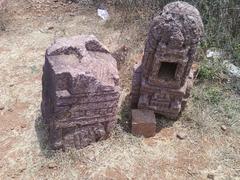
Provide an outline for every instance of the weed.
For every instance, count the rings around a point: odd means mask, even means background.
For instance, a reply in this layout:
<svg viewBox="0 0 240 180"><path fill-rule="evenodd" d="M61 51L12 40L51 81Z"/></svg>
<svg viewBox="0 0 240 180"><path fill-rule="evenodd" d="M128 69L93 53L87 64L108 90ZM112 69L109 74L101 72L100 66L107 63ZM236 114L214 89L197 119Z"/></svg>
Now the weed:
<svg viewBox="0 0 240 180"><path fill-rule="evenodd" d="M31 73L38 73L38 70L36 66L34 65L29 67L31 68Z"/></svg>
<svg viewBox="0 0 240 180"><path fill-rule="evenodd" d="M192 97L194 101L194 103L200 105L202 107L206 107L206 105L208 104L213 105L218 105L224 98L224 96L223 89L219 86L215 84L210 85L210 84L207 86L201 86L203 87L198 86L198 89L196 88L195 87L192 93ZM205 103L207 102L207 104Z"/></svg>
<svg viewBox="0 0 240 180"><path fill-rule="evenodd" d="M215 69L213 67L209 66L203 64L203 65L200 66L199 73L198 75L199 79L203 80L204 79L213 80L216 75Z"/></svg>
<svg viewBox="0 0 240 180"><path fill-rule="evenodd" d="M233 57L235 61L236 64L239 65L240 65L240 43L238 43L234 45L233 48Z"/></svg>
<svg viewBox="0 0 240 180"><path fill-rule="evenodd" d="M201 62L199 70L198 78L201 80L218 80L222 79L223 75L225 71L225 68L223 64L223 59L221 58L212 58L208 59L205 57L204 56L204 60Z"/></svg>
<svg viewBox="0 0 240 180"><path fill-rule="evenodd" d="M218 105L223 98L222 95L223 95L221 89L217 87L209 87L211 88L207 88L204 94L205 96L204 98L209 102L215 105Z"/></svg>

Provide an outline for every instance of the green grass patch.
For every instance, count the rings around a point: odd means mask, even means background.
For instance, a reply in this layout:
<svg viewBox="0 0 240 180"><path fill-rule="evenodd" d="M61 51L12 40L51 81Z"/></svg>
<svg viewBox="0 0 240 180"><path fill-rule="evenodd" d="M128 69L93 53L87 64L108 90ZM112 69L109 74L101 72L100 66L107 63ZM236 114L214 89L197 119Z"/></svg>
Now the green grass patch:
<svg viewBox="0 0 240 180"><path fill-rule="evenodd" d="M212 66L208 66L203 64L203 65L200 66L198 77L199 79L203 80L205 79L212 80L217 76L217 72L216 71Z"/></svg>
<svg viewBox="0 0 240 180"><path fill-rule="evenodd" d="M236 65L240 66L240 43L238 43L234 45L233 48L233 58Z"/></svg>
<svg viewBox="0 0 240 180"><path fill-rule="evenodd" d="M210 103L214 105L218 105L223 99L223 95L222 90L218 87L210 87L206 88L203 94L204 95L204 99Z"/></svg>
<svg viewBox="0 0 240 180"><path fill-rule="evenodd" d="M221 80L223 77L225 71L225 67L223 63L223 58L206 58L206 56L205 56L200 64L199 72L198 77L198 79L203 80Z"/></svg>

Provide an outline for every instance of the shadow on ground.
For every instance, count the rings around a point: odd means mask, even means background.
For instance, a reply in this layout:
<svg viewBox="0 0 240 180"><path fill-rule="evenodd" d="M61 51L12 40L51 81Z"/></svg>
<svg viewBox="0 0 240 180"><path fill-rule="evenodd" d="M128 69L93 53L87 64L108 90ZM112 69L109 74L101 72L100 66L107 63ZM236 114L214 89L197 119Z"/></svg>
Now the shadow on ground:
<svg viewBox="0 0 240 180"><path fill-rule="evenodd" d="M131 131L131 113L130 94L128 94L122 102L119 114L118 123L122 128L125 132L130 133Z"/></svg>
<svg viewBox="0 0 240 180"><path fill-rule="evenodd" d="M51 158L54 155L55 151L50 149L49 147L48 138L48 129L47 125L43 122L43 119L41 113L39 113L39 115L35 120L35 130L37 135L38 143L39 141L39 146L43 155L47 158Z"/></svg>
<svg viewBox="0 0 240 180"><path fill-rule="evenodd" d="M175 120L169 119L161 115L157 114L156 115L156 133L159 133L162 129L170 127L173 127L173 124L178 120Z"/></svg>

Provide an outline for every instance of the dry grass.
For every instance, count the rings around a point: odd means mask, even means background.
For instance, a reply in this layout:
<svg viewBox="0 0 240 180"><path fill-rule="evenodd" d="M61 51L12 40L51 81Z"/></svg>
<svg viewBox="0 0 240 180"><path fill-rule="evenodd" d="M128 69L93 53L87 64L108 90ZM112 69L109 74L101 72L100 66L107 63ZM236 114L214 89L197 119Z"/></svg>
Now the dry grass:
<svg viewBox="0 0 240 180"><path fill-rule="evenodd" d="M213 83L201 82L195 86L188 106L178 121L170 121L164 118L158 118L158 127L160 131L155 137L147 139L135 137L125 131L122 125L126 125L129 119L128 95L130 90L132 64L140 58L144 44L146 24L131 19L123 21L120 17L123 13L113 9L110 9L113 19L104 25L98 18L94 8L85 9L75 4L67 5L61 5L61 1L52 3L45 1L21 0L16 2L10 2L8 11L6 15L6 32L0 32L0 106L4 106L4 110L0 111L0 121L1 125L0 136L1 147L0 154L0 179L135 179L205 179L209 173L214 174L216 179L238 179L240 175L240 151L239 132L240 126L239 119L240 115L239 96L226 85L218 82ZM91 145L81 150L70 150L66 152L54 152L48 149L46 135L46 128L41 122L40 106L41 98L41 77L45 51L55 37L70 36L83 33L88 34L95 34L112 52L124 44L129 47L130 53L120 72L122 87L122 100L123 104L119 114L119 124L109 139ZM182 131L187 132L187 138L183 140L176 139L176 134ZM227 127L226 131L221 130L222 125Z"/></svg>

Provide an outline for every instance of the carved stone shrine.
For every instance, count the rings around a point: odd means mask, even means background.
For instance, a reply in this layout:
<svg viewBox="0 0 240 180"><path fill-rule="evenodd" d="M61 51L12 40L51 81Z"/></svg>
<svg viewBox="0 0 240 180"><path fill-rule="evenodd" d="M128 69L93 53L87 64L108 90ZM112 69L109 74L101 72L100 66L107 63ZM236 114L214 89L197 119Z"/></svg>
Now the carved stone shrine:
<svg viewBox="0 0 240 180"><path fill-rule="evenodd" d="M45 59L42 82L43 89L42 98L42 111L43 119L48 126L49 130L49 139L51 147L55 149L74 147L78 149L86 146L93 142L107 138L114 127L116 123L116 116L119 98L119 78L116 61L109 52L93 35L88 36L77 36L69 38L64 38L56 40L52 46L47 49Z"/></svg>
<svg viewBox="0 0 240 180"><path fill-rule="evenodd" d="M152 110L156 113L166 116L166 117L175 119L184 108L190 94L190 90L192 86L195 73L193 66L193 62L195 58L197 46L201 39L204 29L200 14L196 8L185 2L177 1L166 5L160 13L154 19L150 26L150 29L146 43L143 58L141 63L137 64L134 68L132 87L132 107L135 108Z"/></svg>

